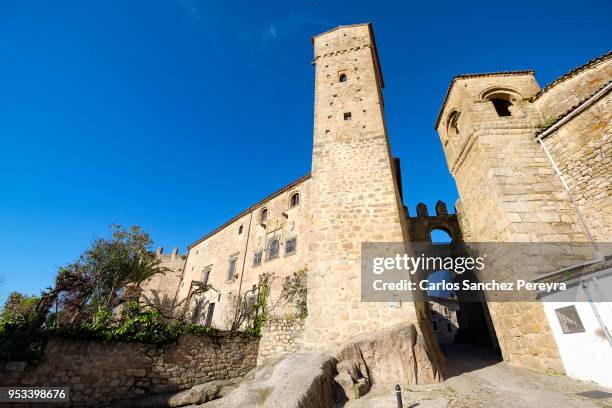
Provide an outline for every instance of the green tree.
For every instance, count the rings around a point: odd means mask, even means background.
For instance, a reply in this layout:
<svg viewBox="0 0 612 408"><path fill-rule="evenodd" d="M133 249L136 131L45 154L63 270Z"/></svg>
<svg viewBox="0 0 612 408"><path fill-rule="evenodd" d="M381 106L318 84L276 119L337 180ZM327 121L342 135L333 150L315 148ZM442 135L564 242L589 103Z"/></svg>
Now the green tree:
<svg viewBox="0 0 612 408"><path fill-rule="evenodd" d="M120 305L129 300L134 300L139 298L142 291L141 284L154 275L167 273L168 269L161 265L161 261L151 249L152 241L147 233L143 231L140 227L134 226L127 230L119 225L111 225L111 239L100 238L94 241L89 249L85 251L78 261L61 268L56 279L56 286L69 286L60 295L60 306L64 321L75 322L84 318L93 319L96 313L101 310L113 311ZM66 285L67 280L70 284Z"/></svg>

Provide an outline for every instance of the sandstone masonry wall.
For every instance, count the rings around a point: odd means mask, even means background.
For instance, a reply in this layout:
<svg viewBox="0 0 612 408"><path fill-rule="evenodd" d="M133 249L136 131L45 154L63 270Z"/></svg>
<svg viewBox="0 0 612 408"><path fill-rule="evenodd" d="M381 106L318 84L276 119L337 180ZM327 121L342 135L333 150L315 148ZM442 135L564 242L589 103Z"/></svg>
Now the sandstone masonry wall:
<svg viewBox="0 0 612 408"><path fill-rule="evenodd" d="M597 102L587 110L583 112L560 128L544 138L544 142L564 177L587 223L595 241L604 242L612 242L612 105L609 94Z"/></svg>
<svg viewBox="0 0 612 408"><path fill-rule="evenodd" d="M551 84L544 89L542 93L537 95L534 102L540 111L544 120L551 118L560 116L574 106L598 90L612 79L612 52L592 62L585 64L585 66L577 68Z"/></svg>
<svg viewBox="0 0 612 408"><path fill-rule="evenodd" d="M95 341L52 339L47 345L43 359L39 363L7 362L0 364L0 386L70 386L70 401L76 406L94 406L120 400L136 398L149 394L177 391L214 380L227 379L243 376L257 364L258 339L244 336L231 336L222 334L218 337L189 335L182 336L176 345L159 346L136 343L110 343Z"/></svg>
<svg viewBox="0 0 612 408"><path fill-rule="evenodd" d="M276 357L289 353L298 351L300 350L304 332L304 320L297 318L271 318L265 325L262 331L262 336L259 344L258 365Z"/></svg>
<svg viewBox="0 0 612 408"><path fill-rule="evenodd" d="M165 308L171 307L175 301L175 294L179 287L186 260L186 255L182 255L178 253L178 248L174 248L172 254L163 254L163 247L157 249L157 255L161 260L161 266L170 269L164 274L159 274L155 275L143 283L142 287L143 291L143 300L158 307Z"/></svg>
<svg viewBox="0 0 612 408"><path fill-rule="evenodd" d="M257 204L217 230L190 246L184 271L177 296L177 302L188 296L192 281L203 281L208 270L208 282L217 290L209 292L199 300L198 309L194 315L196 321L204 325L211 310L209 305L214 304L214 311L212 315L212 327L227 329L239 298L259 283L260 277L266 274L273 276L271 288L270 302L274 303L277 299L284 279L300 269L308 266L308 243L307 214L310 198L310 177L304 177ZM269 257L267 245L273 237L280 241L278 256L273 258ZM286 240L292 237L298 239L295 253L286 253ZM298 192L300 196L299 204L292 207L290 203L291 196ZM236 260L234 276L228 277L229 265L232 259ZM260 264L254 264L254 257L258 252L262 255ZM263 209L267 209L267 220L261 223L261 214Z"/></svg>

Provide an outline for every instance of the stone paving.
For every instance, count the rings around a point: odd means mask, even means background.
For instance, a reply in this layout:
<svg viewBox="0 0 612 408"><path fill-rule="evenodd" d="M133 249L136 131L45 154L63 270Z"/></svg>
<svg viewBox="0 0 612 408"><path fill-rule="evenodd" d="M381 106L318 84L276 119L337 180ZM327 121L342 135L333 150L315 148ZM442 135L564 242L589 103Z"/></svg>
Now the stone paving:
<svg viewBox="0 0 612 408"><path fill-rule="evenodd" d="M403 387L403 408L558 408L591 407L595 408L612 407L612 389L606 389L593 384L579 381L563 376L546 374L515 366L502 362L497 362L493 356L471 346L454 346L449 350L445 350L448 366L445 375L447 379L442 384L410 386ZM376 386L365 396L358 400L353 400L336 408L397 408L397 403L393 384Z"/></svg>

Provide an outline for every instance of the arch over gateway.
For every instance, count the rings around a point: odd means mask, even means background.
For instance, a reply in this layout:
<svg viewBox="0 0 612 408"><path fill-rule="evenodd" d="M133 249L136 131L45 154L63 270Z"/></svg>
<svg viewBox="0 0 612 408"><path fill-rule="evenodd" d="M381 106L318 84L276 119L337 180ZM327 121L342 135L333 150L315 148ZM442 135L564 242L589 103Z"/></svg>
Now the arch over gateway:
<svg viewBox="0 0 612 408"><path fill-rule="evenodd" d="M451 237L452 241L458 243L463 242L463 237L458 219L456 213L449 214L445 203L440 200L435 205L436 215L429 215L427 207L424 203L419 203L416 208L417 212L417 217L412 217L407 213L406 219L407 223L410 240L413 242L431 242L431 232L435 230L441 230L445 232Z"/></svg>
<svg viewBox="0 0 612 408"><path fill-rule="evenodd" d="M495 329L491 317L484 293L480 292L474 293L466 293L460 290L454 294L459 307L458 323L459 327L454 342L469 344L475 344L488 347L493 350L496 354L501 352ZM406 217L411 242L433 242L431 235L433 231L443 231L451 238L451 242L446 243L453 247L457 246L455 256L465 256L461 248L464 241L459 222L457 212L449 214L445 203L440 200L435 205L435 215L429 215L427 207L424 203L417 204L417 217L411 217L407 212ZM473 271L467 271L463 274L458 274L453 271L449 271L451 281L460 283L465 280L475 283L479 281ZM441 271L435 271L420 277L422 279L437 279L434 275ZM431 315L431 310L427 315ZM428 329L433 330L433 326Z"/></svg>

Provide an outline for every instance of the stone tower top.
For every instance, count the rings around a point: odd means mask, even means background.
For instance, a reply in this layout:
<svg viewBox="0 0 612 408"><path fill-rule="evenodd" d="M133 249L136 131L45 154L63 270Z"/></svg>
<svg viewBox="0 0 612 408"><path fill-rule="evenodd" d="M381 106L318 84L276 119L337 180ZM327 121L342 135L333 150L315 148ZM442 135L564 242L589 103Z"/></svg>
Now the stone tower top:
<svg viewBox="0 0 612 408"><path fill-rule="evenodd" d="M341 139L349 140L367 135L386 135L383 111L382 87L383 82L371 23L346 26L342 26L313 37L315 76L315 143ZM316 161L314 161L312 170L316 172Z"/></svg>
<svg viewBox="0 0 612 408"><path fill-rule="evenodd" d="M318 64L319 60L353 51L357 51L366 48L370 48L374 62L378 84L380 88L385 87L377 51L375 39L371 23L363 23L337 27L325 32L312 37L314 52L314 59L313 63Z"/></svg>
<svg viewBox="0 0 612 408"><path fill-rule="evenodd" d="M449 87L435 126L440 136L450 170L454 173L459 167L465 158L476 137L484 132L491 135L491 128L505 129L509 127L522 128L536 126L535 122L540 121L539 114L527 101L541 89L535 79L533 71L510 71L496 73L460 75L454 78Z"/></svg>

